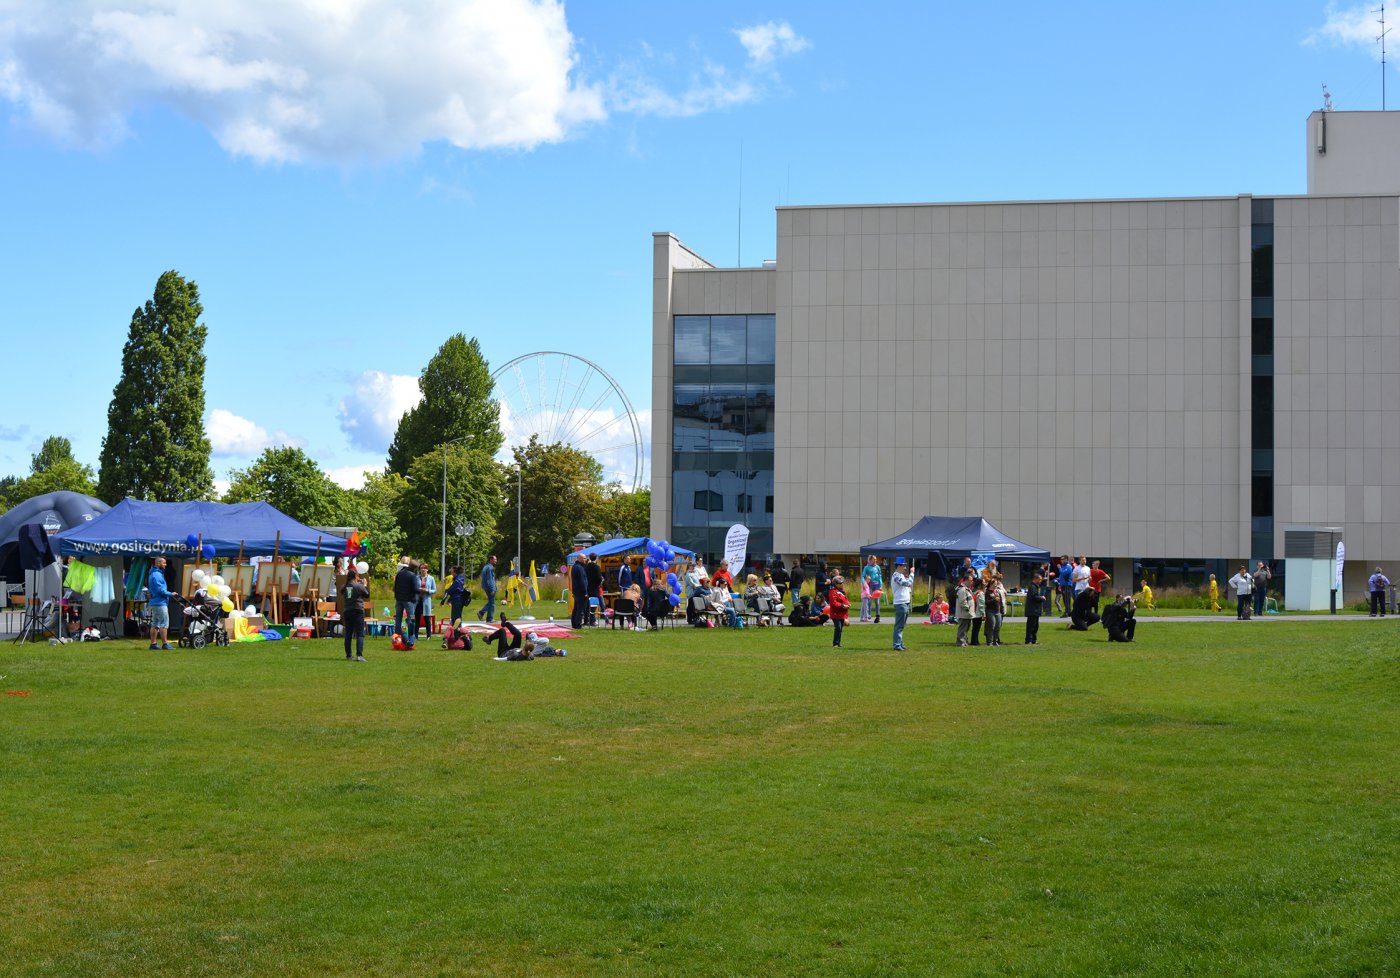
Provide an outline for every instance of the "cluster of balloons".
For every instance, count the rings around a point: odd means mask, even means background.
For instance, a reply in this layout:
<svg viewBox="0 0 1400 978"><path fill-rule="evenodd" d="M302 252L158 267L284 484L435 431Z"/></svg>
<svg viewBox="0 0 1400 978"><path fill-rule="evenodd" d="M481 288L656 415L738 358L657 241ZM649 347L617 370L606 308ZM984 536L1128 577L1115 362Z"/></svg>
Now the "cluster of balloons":
<svg viewBox="0 0 1400 978"><path fill-rule="evenodd" d="M215 547L211 544L207 543L200 546L200 537L194 533L187 534L185 541L189 549L193 551L198 548L201 556L206 560L212 559L215 555Z"/></svg>
<svg viewBox="0 0 1400 978"><path fill-rule="evenodd" d="M671 545L667 541L650 540L648 544L648 555L645 559L645 566L656 572L665 571L675 561L675 553ZM666 579L670 592L668 596L668 602L673 608L680 604L681 586L676 574L672 572L667 572Z"/></svg>
<svg viewBox="0 0 1400 978"><path fill-rule="evenodd" d="M226 613L231 613L234 609L231 599L232 592L221 575L208 575L201 569L195 569L190 576L195 584L203 587L212 599L221 600L221 608Z"/></svg>

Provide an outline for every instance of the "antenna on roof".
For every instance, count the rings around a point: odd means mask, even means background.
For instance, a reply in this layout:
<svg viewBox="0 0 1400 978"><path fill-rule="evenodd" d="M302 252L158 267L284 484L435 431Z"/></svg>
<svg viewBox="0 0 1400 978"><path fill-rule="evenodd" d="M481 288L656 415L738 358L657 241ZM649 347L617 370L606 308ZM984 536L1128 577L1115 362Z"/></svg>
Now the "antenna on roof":
<svg viewBox="0 0 1400 978"><path fill-rule="evenodd" d="M1323 82L1322 86L1323 102L1322 111L1327 112L1333 111L1333 105L1327 83Z"/></svg>
<svg viewBox="0 0 1400 978"><path fill-rule="evenodd" d="M1380 14L1379 22L1381 30L1376 39L1381 47L1382 91L1382 110L1386 111L1386 36L1389 32L1385 25L1385 5L1383 1L1380 7L1372 11Z"/></svg>

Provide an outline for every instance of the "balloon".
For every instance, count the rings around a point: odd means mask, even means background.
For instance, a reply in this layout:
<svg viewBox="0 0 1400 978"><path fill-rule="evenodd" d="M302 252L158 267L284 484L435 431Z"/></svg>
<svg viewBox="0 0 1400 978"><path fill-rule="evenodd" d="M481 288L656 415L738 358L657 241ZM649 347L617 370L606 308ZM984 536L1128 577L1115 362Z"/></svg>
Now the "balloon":
<svg viewBox="0 0 1400 978"><path fill-rule="evenodd" d="M214 585L221 587L226 583L224 578L220 575L216 574L212 580Z"/></svg>
<svg viewBox="0 0 1400 978"><path fill-rule="evenodd" d="M678 577L673 571L667 574L666 580L668 585L675 586L678 581Z"/></svg>
<svg viewBox="0 0 1400 978"><path fill-rule="evenodd" d="M229 613L233 611L234 607L231 601L226 597L221 604L221 608L225 613Z"/></svg>
<svg viewBox="0 0 1400 978"><path fill-rule="evenodd" d="M364 561L360 561L355 564L355 568L358 574L367 574L369 569L369 564Z"/></svg>
<svg viewBox="0 0 1400 978"><path fill-rule="evenodd" d="M244 614L251 616L257 614L256 607L252 604L248 604L244 610Z"/></svg>
<svg viewBox="0 0 1400 978"><path fill-rule="evenodd" d="M206 576L204 571L200 569L194 569L191 575L192 580L196 583L202 582Z"/></svg>
<svg viewBox="0 0 1400 978"><path fill-rule="evenodd" d="M672 594L668 596L668 601L671 607L677 607L680 602L680 597L676 594Z"/></svg>
<svg viewBox="0 0 1400 978"><path fill-rule="evenodd" d="M205 543L201 549L201 553L204 559L208 560L213 558L215 555L215 548L213 544L209 543Z"/></svg>
<svg viewBox="0 0 1400 978"><path fill-rule="evenodd" d="M193 549L199 544L199 539L198 535L194 533L189 533L185 539L188 548Z"/></svg>

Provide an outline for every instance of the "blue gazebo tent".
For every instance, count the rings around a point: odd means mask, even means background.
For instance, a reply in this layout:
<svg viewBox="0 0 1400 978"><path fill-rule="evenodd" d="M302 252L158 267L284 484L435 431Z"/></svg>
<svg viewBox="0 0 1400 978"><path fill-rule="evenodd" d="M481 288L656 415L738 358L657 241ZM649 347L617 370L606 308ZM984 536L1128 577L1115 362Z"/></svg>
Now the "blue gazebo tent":
<svg viewBox="0 0 1400 978"><path fill-rule="evenodd" d="M934 557L940 558L944 562L981 553L991 554L999 561L1045 562L1051 558L1049 552L1008 536L984 518L971 516L949 517L926 516L902 533L888 539L864 546L860 552L863 560L872 554L882 558L902 556L914 558L928 557L932 568Z"/></svg>
<svg viewBox="0 0 1400 978"><path fill-rule="evenodd" d="M618 558L645 557L648 553L648 546L654 541L650 537L635 537L606 540L566 556L566 564L572 565L578 553L594 554L601 558ZM695 557L695 552L672 544L672 549L677 556L691 558Z"/></svg>
<svg viewBox="0 0 1400 978"><path fill-rule="evenodd" d="M54 542L61 556L90 556L94 555L196 557L186 538L193 534L204 545L212 545L216 557L265 555L298 556L337 556L346 548L346 539L302 524L265 502L230 504L200 501L171 503L147 502L128 498L94 519L55 535Z"/></svg>

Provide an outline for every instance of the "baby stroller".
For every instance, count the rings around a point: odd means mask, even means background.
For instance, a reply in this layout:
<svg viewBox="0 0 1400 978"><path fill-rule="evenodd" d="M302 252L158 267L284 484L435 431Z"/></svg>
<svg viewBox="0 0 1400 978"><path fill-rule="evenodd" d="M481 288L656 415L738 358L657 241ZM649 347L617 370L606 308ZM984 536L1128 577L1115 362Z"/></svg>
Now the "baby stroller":
<svg viewBox="0 0 1400 978"><path fill-rule="evenodd" d="M180 646L198 650L208 645L225 646L229 644L228 634L222 624L222 607L206 596L203 600L186 601L183 608L184 626L179 641ZM196 592L197 600L202 592Z"/></svg>

